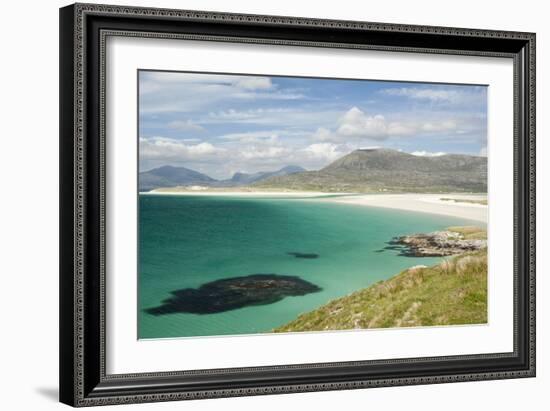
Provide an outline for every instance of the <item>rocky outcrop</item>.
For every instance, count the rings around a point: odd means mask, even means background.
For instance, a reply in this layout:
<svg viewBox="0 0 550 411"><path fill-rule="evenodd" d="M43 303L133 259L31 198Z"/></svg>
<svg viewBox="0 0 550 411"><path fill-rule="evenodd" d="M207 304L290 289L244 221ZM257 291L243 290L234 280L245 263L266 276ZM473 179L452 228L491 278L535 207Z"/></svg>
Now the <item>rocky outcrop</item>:
<svg viewBox="0 0 550 411"><path fill-rule="evenodd" d="M389 242L390 246L386 248L400 251L399 255L415 257L434 257L458 255L468 251L472 251L479 250L487 246L487 240L483 239L465 239L463 235L459 233L451 231L435 231L437 232L408 235L395 238Z"/></svg>

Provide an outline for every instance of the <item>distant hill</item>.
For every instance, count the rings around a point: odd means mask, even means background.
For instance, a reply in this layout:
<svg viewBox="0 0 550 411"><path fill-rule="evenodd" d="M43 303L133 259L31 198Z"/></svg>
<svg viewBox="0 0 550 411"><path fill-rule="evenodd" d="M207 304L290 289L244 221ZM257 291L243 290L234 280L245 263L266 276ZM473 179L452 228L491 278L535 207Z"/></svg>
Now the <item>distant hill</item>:
<svg viewBox="0 0 550 411"><path fill-rule="evenodd" d="M165 187L172 187L190 185L209 185L218 181L206 175L184 167L176 167L167 165L148 171L139 173L139 191L149 191L156 188Z"/></svg>
<svg viewBox="0 0 550 411"><path fill-rule="evenodd" d="M275 171L269 171L250 174L238 172L233 175L231 179L221 180L217 180L198 172L184 167L164 166L148 171L139 174L139 192L148 191L159 188L165 188L181 186L198 185L216 187L228 187L245 186L269 178L279 176L283 176L306 171L302 167L290 165Z"/></svg>
<svg viewBox="0 0 550 411"><path fill-rule="evenodd" d="M361 149L344 156L319 171L307 171L284 176L275 176L252 184L259 188L327 191L333 192L487 192L487 161L485 157L451 154L433 157L417 156L390 149Z"/></svg>
<svg viewBox="0 0 550 411"><path fill-rule="evenodd" d="M250 184L267 179L272 177L283 176L306 171L304 168L297 166L291 165L282 168L276 171L261 172L250 174L238 172L234 174L232 178L228 180L222 181L229 186L234 185L246 185Z"/></svg>

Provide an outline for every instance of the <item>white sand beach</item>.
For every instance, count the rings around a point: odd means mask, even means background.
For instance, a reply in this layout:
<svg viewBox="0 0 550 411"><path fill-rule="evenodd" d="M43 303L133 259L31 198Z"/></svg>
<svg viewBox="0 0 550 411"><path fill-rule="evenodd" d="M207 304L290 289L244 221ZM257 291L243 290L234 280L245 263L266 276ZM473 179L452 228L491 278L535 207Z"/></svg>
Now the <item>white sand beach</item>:
<svg viewBox="0 0 550 411"><path fill-rule="evenodd" d="M456 202L451 200L485 200L487 195L465 194L367 194L360 195L337 197L326 199L327 201L365 206L380 207L451 216L478 221L486 224L488 220L488 206L483 204Z"/></svg>
<svg viewBox="0 0 550 411"><path fill-rule="evenodd" d="M276 191L238 190L240 191L201 189L160 189L144 193L140 195L170 195L201 196L237 196L260 197L291 197L310 198L316 201L325 201L362 206L380 207L435 214L457 217L481 222L486 224L488 220L488 205L464 202L452 200L466 200L473 201L486 200L487 196L483 194L415 194L378 194L334 193L309 191Z"/></svg>

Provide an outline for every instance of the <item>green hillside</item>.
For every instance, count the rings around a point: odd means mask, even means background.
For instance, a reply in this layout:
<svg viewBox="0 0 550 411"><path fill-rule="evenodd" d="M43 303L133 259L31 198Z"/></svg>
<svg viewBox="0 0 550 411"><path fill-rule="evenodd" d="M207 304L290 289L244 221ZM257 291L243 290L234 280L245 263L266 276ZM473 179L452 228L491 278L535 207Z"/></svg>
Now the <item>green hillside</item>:
<svg viewBox="0 0 550 411"><path fill-rule="evenodd" d="M329 192L475 192L487 192L487 159L483 157L453 154L432 157L418 156L390 149L361 149L340 158L321 170L296 173L290 175L273 177L254 184L258 188L324 191Z"/></svg>
<svg viewBox="0 0 550 411"><path fill-rule="evenodd" d="M398 327L468 324L482 324L487 322L487 249L475 251L447 259L437 266L410 268L393 277L347 296L334 300L315 310L301 315L293 321L274 330L276 332L314 331Z"/></svg>

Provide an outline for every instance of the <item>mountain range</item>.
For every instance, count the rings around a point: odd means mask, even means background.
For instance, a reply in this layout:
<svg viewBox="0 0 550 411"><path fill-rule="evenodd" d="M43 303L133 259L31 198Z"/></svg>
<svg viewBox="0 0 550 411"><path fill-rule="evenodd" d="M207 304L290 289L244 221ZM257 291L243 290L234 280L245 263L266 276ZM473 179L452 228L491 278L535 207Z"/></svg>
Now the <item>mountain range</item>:
<svg viewBox="0 0 550 411"><path fill-rule="evenodd" d="M261 172L250 174L238 172L234 174L230 180L226 180L224 181L234 185L246 185L261 181L273 177L280 177L307 171L303 168L298 166L290 165L291 166L286 166L276 171Z"/></svg>
<svg viewBox="0 0 550 411"><path fill-rule="evenodd" d="M209 185L218 181L206 175L184 167L176 167L167 165L147 171L139 173L139 191L141 192L163 187L171 187L189 185Z"/></svg>
<svg viewBox="0 0 550 411"><path fill-rule="evenodd" d="M308 171L298 166L287 166L275 171L248 174L244 173L235 173L231 179L217 180L206 175L183 167L164 166L139 174L139 191L147 191L157 188L196 185L215 187L251 186L261 189L280 189L333 192L487 192L487 158L478 156L451 154L436 156L418 156L391 149L358 149L336 160L327 166L317 171Z"/></svg>
<svg viewBox="0 0 550 411"><path fill-rule="evenodd" d="M149 191L158 188L164 188L182 186L197 185L213 187L231 187L249 185L273 177L278 177L306 171L302 167L290 165L275 171L258 172L251 174L239 172L235 173L230 179L220 180L213 179L205 174L183 167L176 167L167 165L147 171L139 173L139 191Z"/></svg>

